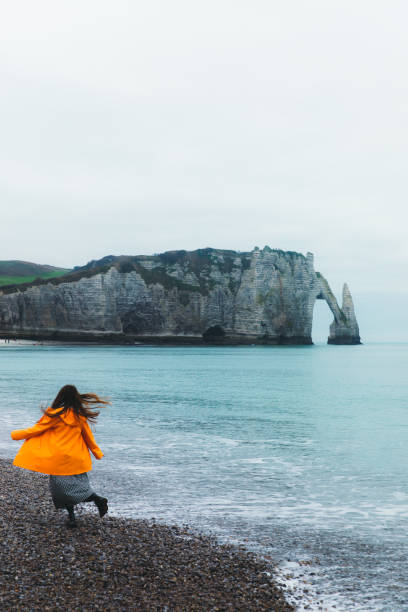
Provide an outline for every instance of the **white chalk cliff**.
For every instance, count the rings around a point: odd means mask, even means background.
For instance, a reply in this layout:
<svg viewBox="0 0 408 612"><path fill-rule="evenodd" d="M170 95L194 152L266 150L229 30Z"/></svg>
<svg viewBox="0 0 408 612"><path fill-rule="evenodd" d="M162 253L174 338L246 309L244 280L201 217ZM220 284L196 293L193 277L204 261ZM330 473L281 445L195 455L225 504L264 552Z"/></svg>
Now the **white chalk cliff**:
<svg viewBox="0 0 408 612"><path fill-rule="evenodd" d="M343 304L340 308L326 280L314 270L313 256L265 248L246 253L214 249L202 249L190 252L174 251L153 256L119 257L110 256L57 279L39 282L35 285L0 288L0 336L46 339L110 341L119 343L135 341L294 344L312 344L313 307L316 299L325 299L334 316L327 342L335 344L360 344L360 338L351 295L346 284L343 291Z"/></svg>

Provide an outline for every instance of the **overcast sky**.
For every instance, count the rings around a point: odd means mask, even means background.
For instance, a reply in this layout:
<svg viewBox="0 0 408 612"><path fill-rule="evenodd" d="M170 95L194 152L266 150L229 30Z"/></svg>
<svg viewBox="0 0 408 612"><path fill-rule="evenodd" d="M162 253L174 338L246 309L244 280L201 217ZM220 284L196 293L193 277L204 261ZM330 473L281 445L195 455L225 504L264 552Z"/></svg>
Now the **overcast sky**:
<svg viewBox="0 0 408 612"><path fill-rule="evenodd" d="M370 337L377 339L397 333L387 298L399 304L400 325L406 325L408 245L407 228L408 5L404 1L351 0L215 0L147 0L143 2L116 0L16 0L1 3L0 38L0 164L1 242L0 259L19 259L69 268L109 254L150 254L172 249L219 248L250 250L256 245L315 254L315 268L324 274L339 298L343 281L347 281ZM369 305L375 295L376 313Z"/></svg>

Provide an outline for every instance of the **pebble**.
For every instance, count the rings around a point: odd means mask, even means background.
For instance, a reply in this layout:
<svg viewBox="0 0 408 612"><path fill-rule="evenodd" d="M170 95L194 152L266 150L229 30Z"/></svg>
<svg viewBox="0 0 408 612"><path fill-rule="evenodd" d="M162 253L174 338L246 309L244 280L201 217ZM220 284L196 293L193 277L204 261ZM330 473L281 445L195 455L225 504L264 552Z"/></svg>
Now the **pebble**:
<svg viewBox="0 0 408 612"><path fill-rule="evenodd" d="M107 515L101 520L91 504L77 505L78 529L67 529L66 512L54 510L48 489L48 477L13 467L8 460L0 459L0 610L26 611L105 612L117 611L176 612L253 612L289 612L295 609L286 599L271 573L271 564L240 548L220 544L212 537L197 533L185 526L168 526L151 521L119 518Z"/></svg>

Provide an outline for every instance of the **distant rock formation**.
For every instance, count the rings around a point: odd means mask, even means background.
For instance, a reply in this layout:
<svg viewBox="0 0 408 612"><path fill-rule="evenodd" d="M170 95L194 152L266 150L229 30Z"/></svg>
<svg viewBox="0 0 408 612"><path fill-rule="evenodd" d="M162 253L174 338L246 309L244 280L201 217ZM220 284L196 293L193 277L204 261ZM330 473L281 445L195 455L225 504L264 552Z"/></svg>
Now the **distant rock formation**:
<svg viewBox="0 0 408 612"><path fill-rule="evenodd" d="M360 344L359 330L355 314L353 300L347 284L344 284L343 289L342 307L339 313L334 313L334 320L330 327L330 334L328 340L328 344Z"/></svg>
<svg viewBox="0 0 408 612"><path fill-rule="evenodd" d="M313 309L316 299L325 299L334 315L328 342L334 344L360 344L360 337L351 296L346 284L343 291L343 304L340 308L326 280L313 268L313 255L280 251L267 247L244 253L207 248L194 251L173 251L154 256L118 257L110 256L77 269L61 278L38 282L35 286L25 285L0 288L0 336L40 339L85 340L122 343L145 342L169 342L233 344L312 344Z"/></svg>

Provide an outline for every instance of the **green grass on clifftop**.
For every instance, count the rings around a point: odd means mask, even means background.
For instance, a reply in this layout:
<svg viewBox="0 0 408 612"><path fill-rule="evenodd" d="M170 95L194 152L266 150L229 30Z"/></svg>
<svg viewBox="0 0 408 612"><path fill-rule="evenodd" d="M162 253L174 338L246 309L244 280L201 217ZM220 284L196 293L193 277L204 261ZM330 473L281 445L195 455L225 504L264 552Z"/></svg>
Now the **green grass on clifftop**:
<svg viewBox="0 0 408 612"><path fill-rule="evenodd" d="M44 279L55 278L63 275L67 273L67 270L61 270L63 271L58 271L44 275L36 275L23 277L17 276L13 277L9 276L0 276L0 286L2 286L14 284L29 283L33 282L36 278L40 278Z"/></svg>
<svg viewBox="0 0 408 612"><path fill-rule="evenodd" d="M35 264L30 262L16 261L0 261L0 286L4 286L25 283L30 283L39 278L46 280L47 279L56 278L66 274L71 270L58 268L52 266Z"/></svg>

